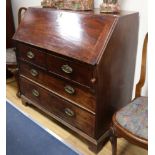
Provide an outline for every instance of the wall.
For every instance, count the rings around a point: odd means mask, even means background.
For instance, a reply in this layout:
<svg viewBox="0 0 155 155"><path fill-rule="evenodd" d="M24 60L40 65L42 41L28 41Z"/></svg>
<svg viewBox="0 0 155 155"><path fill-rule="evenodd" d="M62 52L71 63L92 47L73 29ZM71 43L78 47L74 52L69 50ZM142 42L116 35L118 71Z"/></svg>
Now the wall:
<svg viewBox="0 0 155 155"><path fill-rule="evenodd" d="M147 4L147 0L138 0L134 1L128 0L120 0L120 3L119 1L122 10L125 10L138 11L140 15L140 20L139 33L139 37L138 50L137 59L136 68L134 85L136 84L139 79L140 72L141 58L141 54L143 43L144 37L147 31L148 31L147 18L147 11L148 13ZM17 26L17 13L19 8L23 6L25 7L34 6L40 6L41 0L23 0L25 1L17 0L11 0L12 2L13 12L16 28ZM102 2L102 0L95 0L94 3L95 8L99 8L99 6ZM147 81L143 89L142 93L143 95L147 95L147 90L148 92L147 85ZM134 90L133 92L133 97L134 95Z"/></svg>
<svg viewBox="0 0 155 155"><path fill-rule="evenodd" d="M17 13L18 15L18 9L21 7L25 7L36 6L40 6L41 5L41 1L43 0L11 0L12 4L13 16L14 16L15 24L15 25L17 29L18 22L18 18Z"/></svg>

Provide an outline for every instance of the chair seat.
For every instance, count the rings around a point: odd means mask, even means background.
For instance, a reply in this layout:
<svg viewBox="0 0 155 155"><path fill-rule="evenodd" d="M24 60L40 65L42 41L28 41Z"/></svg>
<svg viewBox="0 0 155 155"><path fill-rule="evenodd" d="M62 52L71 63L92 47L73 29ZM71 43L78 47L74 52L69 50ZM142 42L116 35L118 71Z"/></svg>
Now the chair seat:
<svg viewBox="0 0 155 155"><path fill-rule="evenodd" d="M139 97L116 113L116 119L119 124L124 128L135 135L145 139L148 139L148 98L146 97Z"/></svg>
<svg viewBox="0 0 155 155"><path fill-rule="evenodd" d="M10 48L6 50L6 64L9 65L10 63L10 65L18 63L16 61L16 55L14 49L15 48Z"/></svg>

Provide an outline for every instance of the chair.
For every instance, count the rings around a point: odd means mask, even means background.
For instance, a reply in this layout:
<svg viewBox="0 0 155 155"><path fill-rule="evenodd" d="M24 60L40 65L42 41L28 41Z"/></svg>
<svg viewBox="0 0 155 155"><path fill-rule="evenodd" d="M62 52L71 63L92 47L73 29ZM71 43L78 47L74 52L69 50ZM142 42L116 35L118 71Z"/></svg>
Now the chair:
<svg viewBox="0 0 155 155"><path fill-rule="evenodd" d="M129 104L118 111L113 115L112 121L111 134L110 139L112 146L112 155L116 155L117 153L117 138L122 137L129 141L131 143L141 147L145 149L148 149L148 102L148 97L140 96L142 87L143 87L145 81L146 67L147 44L148 40L148 34L146 34L144 41L143 48L142 59L141 72L140 79L137 85L136 86L136 90L135 99Z"/></svg>
<svg viewBox="0 0 155 155"><path fill-rule="evenodd" d="M9 78L13 76L13 73L8 70L10 69L16 69L17 67L16 57L15 53L15 49L13 48L10 48L6 49L6 77Z"/></svg>
<svg viewBox="0 0 155 155"><path fill-rule="evenodd" d="M13 44L12 39L11 39L15 31L15 29L13 19L12 9L11 2L12 1L8 0L6 2L6 17L7 15L6 22L6 49L7 47L6 56L6 77L7 79L13 77L13 73L8 69L8 67L10 68L14 68L16 65L16 61L14 52L12 46L13 48ZM13 50L13 55L12 53Z"/></svg>
<svg viewBox="0 0 155 155"><path fill-rule="evenodd" d="M18 80L18 75L17 77L18 72L18 68L16 58L16 54L15 50L17 49L14 48L10 48L6 49L6 77L9 78L13 76L13 74L17 82L18 91L17 92L17 96L20 97L19 87ZM24 13L27 9L25 7L21 7L18 12L18 24L20 23L22 16L22 12L24 9ZM10 72L10 70L8 69L12 69L13 71L14 72Z"/></svg>
<svg viewBox="0 0 155 155"><path fill-rule="evenodd" d="M22 8L19 8L18 13L18 24L20 24L22 17L27 10L28 9L24 7L20 7Z"/></svg>

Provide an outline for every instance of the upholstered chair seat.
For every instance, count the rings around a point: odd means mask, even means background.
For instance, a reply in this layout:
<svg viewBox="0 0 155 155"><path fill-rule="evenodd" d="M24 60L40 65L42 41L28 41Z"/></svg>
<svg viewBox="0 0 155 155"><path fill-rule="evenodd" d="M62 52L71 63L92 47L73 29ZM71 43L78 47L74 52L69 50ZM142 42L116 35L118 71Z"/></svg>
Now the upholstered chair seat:
<svg viewBox="0 0 155 155"><path fill-rule="evenodd" d="M6 64L9 65L16 65L17 64L16 60L16 56L15 53L14 48L10 48L6 50Z"/></svg>
<svg viewBox="0 0 155 155"><path fill-rule="evenodd" d="M132 102L126 106L116 113L116 119L117 121L122 127L130 132L135 135L145 139L148 139L148 98L146 97L138 97Z"/></svg>

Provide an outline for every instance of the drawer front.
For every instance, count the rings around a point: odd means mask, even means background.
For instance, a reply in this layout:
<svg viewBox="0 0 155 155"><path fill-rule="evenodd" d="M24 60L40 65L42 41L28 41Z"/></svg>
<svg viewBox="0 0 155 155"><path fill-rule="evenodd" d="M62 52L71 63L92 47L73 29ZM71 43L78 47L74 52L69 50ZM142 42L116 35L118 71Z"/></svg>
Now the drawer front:
<svg viewBox="0 0 155 155"><path fill-rule="evenodd" d="M45 63L46 57L45 53L38 50L34 48L33 48L30 46L24 44L18 43L17 48L18 54L18 58L22 60L25 60L36 65L40 65L38 66L43 67L45 68L46 67Z"/></svg>
<svg viewBox="0 0 155 155"><path fill-rule="evenodd" d="M52 55L48 55L47 58L47 66L49 71L64 77L68 79L72 80L76 82L84 85L90 87L92 86L91 80L93 79L93 68L90 66L86 64L82 64L69 61L65 59L60 58Z"/></svg>
<svg viewBox="0 0 155 155"><path fill-rule="evenodd" d="M51 113L57 116L68 123L77 128L81 130L87 134L91 136L95 135L94 134L94 130L95 118L96 117L82 109L75 106L70 103L60 99L60 98L54 95L48 91L27 80L23 78L21 78L19 79L20 83L21 93L29 99L31 100L43 108L47 110Z"/></svg>
<svg viewBox="0 0 155 155"><path fill-rule="evenodd" d="M92 93L87 89L74 84L69 82L65 80L59 79L55 76L50 74L48 74L44 71L34 66L21 61L20 62L20 74L25 76L41 84L42 84L53 91L57 94L64 98L73 102L84 108L93 112L95 112L95 97L93 93Z"/></svg>

